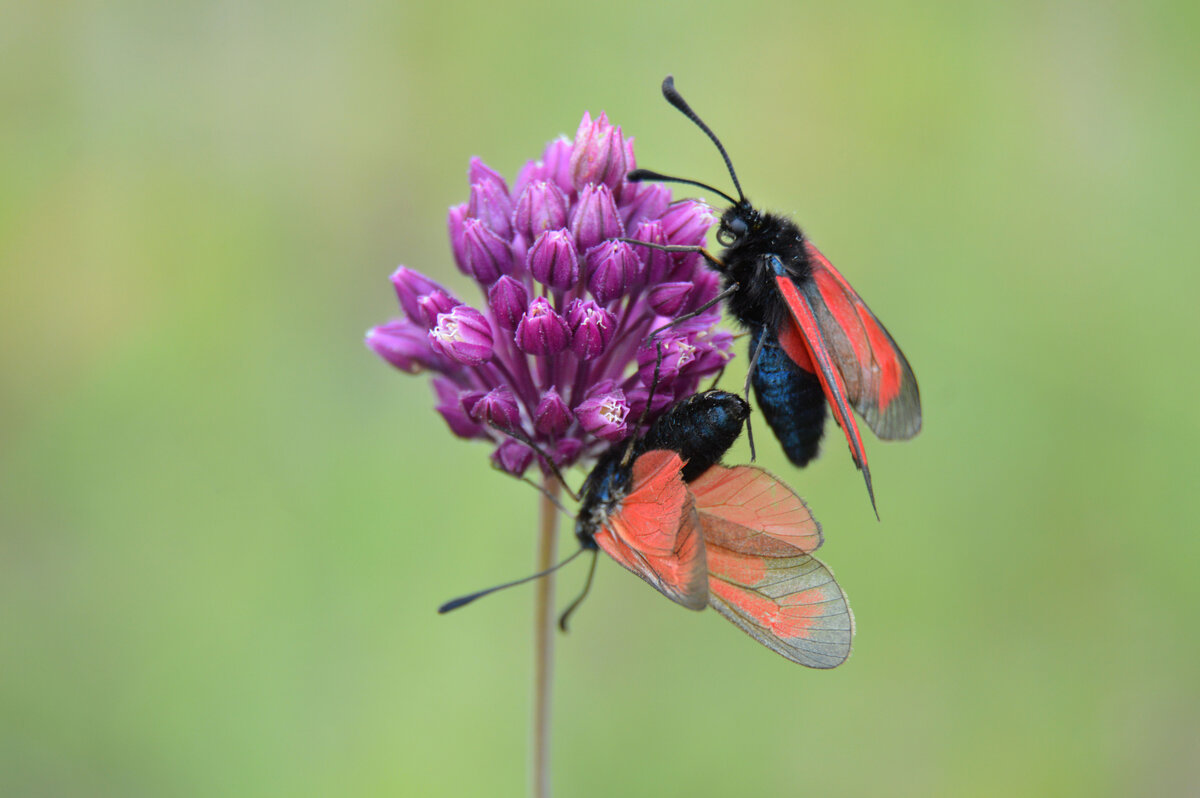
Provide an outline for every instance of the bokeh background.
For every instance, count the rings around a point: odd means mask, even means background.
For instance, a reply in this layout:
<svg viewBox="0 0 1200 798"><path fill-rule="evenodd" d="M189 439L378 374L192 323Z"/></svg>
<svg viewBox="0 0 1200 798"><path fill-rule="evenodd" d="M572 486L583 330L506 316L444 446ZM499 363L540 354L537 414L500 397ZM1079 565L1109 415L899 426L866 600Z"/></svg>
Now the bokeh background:
<svg viewBox="0 0 1200 798"><path fill-rule="evenodd" d="M850 596L859 623L854 657L834 672L805 671L756 645L714 614L684 612L608 561L557 654L553 777L560 795L1193 795L1200 791L1200 537L1196 520L1199 265L1193 225L1200 214L1200 64L1195 3L606 4L241 2L5 4L0 50L0 794L72 796L522 795L526 784L532 590L513 590L446 618L432 612L445 598L531 570L537 494L488 468L487 447L454 440L434 413L427 381L394 372L361 346L364 329L396 313L387 275L401 262L468 291L447 255L445 208L466 198L466 160L476 154L510 177L554 135L573 133L583 110L605 111L637 139L640 164L728 185L715 151L657 92L667 72L726 141L752 199L796 216L901 341L921 381L926 429L910 444L868 443L883 522L877 523L841 444L801 473L764 445L761 459L806 495L828 533L824 552ZM583 582L581 565L559 579L560 604ZM729 370L727 385L741 385L744 356Z"/></svg>

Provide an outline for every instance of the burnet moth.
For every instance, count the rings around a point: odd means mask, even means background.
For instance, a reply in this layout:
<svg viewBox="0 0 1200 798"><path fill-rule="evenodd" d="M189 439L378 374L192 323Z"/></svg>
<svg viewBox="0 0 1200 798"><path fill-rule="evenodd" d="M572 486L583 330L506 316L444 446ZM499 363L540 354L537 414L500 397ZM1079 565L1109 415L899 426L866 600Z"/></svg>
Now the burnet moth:
<svg viewBox="0 0 1200 798"><path fill-rule="evenodd" d="M836 668L850 655L854 621L845 596L829 569L811 555L822 543L822 531L801 498L776 478L754 466L725 467L718 462L739 436L750 408L737 394L714 390L686 397L668 409L643 435L615 445L602 455L584 483L575 528L581 548L560 566L587 550L600 549L676 603L697 611L709 605L760 643L792 661L813 668ZM441 612L461 606L495 588L444 604Z"/></svg>
<svg viewBox="0 0 1200 798"><path fill-rule="evenodd" d="M863 474L873 509L875 500L864 446L851 410L852 406L881 440L910 439L921 429L921 410L917 381L899 346L850 285L791 219L756 209L744 195L728 154L719 139L676 91L671 75L661 84L664 97L709 136L722 155L739 198L702 183L638 168L627 176L630 181L645 180L691 184L717 193L732 204L721 216L716 240L725 247L719 259L700 248L650 246L676 251L699 251L724 278L725 288L713 303L725 299L728 309L750 333L749 379L761 410L792 464L804 466L815 456L823 430L827 403L846 437L854 461Z"/></svg>

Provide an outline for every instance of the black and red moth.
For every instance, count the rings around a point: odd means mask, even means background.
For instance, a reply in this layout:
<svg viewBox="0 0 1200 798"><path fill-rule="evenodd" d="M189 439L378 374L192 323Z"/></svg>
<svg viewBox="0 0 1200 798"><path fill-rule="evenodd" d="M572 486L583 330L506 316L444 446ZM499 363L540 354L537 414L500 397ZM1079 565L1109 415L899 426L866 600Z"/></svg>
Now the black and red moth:
<svg viewBox="0 0 1200 798"><path fill-rule="evenodd" d="M865 449L850 407L854 408L881 440L910 439L921 429L921 410L917 381L899 346L850 285L791 219L756 209L744 196L730 159L719 139L676 91L671 75L661 84L664 97L708 135L720 151L738 194L737 200L709 185L641 169L630 172L627 179L687 183L713 191L733 203L721 216L716 240L726 248L719 259L701 250L711 266L724 276L725 290L718 296L750 334L750 378L759 407L792 464L804 466L815 456L823 430L827 403L846 437L854 462L862 471L872 506L876 505Z"/></svg>

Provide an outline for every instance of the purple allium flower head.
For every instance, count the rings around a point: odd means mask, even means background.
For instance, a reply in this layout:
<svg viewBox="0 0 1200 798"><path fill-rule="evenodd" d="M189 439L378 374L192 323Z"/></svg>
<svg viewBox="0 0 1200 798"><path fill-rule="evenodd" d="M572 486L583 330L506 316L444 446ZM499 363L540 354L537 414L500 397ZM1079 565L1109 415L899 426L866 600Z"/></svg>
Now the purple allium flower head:
<svg viewBox="0 0 1200 798"><path fill-rule="evenodd" d="M562 137L548 144L539 159L526 163L509 189L503 177L476 157L469 162L466 202L450 208L447 219L452 261L475 283L483 298L466 305L458 297L467 295L402 266L391 277L404 317L373 328L367 333L366 346L396 368L409 373L432 371L437 410L457 437L490 440L496 465L514 475L541 461L529 447L491 426L516 429L562 468L593 459L614 442L633 432L649 399L656 349L644 345L648 334L674 317L693 311L719 291L719 278L693 253L666 253L615 240L623 236L668 245L701 244L716 218L705 204L689 200L672 202L670 189L657 183L626 183L625 174L635 165L632 142L603 115L583 118L574 141ZM717 372L731 355L731 335L713 329L720 311L715 307L661 335L663 358L647 424L676 398L696 391L702 378Z"/></svg>

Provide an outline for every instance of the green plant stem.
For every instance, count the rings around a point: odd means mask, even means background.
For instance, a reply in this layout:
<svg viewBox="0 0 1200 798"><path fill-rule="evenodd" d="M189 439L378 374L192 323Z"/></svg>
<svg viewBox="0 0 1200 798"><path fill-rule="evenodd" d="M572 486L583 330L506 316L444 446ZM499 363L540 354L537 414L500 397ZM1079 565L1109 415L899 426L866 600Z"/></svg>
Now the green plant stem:
<svg viewBox="0 0 1200 798"><path fill-rule="evenodd" d="M535 798L550 798L550 771L549 758L554 635L554 592L556 575L552 573L537 580L534 619L534 668L531 776L531 795ZM549 496L542 496L539 503L539 532L536 571L542 571L551 567L556 559L558 523L559 519L557 506L552 499L558 499L560 486L556 478L549 476L543 479L543 485Z"/></svg>

